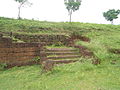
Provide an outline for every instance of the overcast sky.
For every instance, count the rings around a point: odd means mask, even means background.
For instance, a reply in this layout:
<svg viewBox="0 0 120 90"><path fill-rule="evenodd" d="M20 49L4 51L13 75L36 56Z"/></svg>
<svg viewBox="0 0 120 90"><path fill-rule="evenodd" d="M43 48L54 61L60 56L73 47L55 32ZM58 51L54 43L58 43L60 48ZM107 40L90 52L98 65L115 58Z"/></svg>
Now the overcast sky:
<svg viewBox="0 0 120 90"><path fill-rule="evenodd" d="M21 13L21 17L24 18L30 19L34 18L35 19L39 19L41 21L47 21L64 22L69 21L69 18L68 13L66 9L64 4L64 0L28 0L34 4L30 7L23 7ZM102 24L110 24L110 22L106 21L104 18L102 13L110 9L120 9L120 0L82 0L82 3L79 10L73 13L72 17L72 21L77 22L99 23ZM0 16L8 17L13 18L17 18L18 8L18 3L13 0L0 0ZM116 24L120 24L120 17L116 20L114 20L115 25Z"/></svg>

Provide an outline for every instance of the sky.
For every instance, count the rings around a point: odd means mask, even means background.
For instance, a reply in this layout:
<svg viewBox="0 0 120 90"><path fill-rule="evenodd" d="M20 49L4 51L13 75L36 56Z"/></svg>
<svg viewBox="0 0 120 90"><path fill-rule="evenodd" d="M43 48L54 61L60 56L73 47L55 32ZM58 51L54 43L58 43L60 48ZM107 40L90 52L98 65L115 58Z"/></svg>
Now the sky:
<svg viewBox="0 0 120 90"><path fill-rule="evenodd" d="M29 1L34 4L30 7L26 6L21 8L21 17L23 18L30 19L34 18L35 20L46 21L61 22L65 22L69 21L69 17L68 12L64 4L64 0L29 0ZM78 11L75 11L72 15L72 21L75 22L93 23L104 24L110 24L110 22L105 20L105 18L103 16L103 12L104 12L110 9L120 9L120 0L82 0L81 6L80 7ZM0 0L0 16L4 17L17 18L18 11L18 7L19 3L15 2L15 0ZM114 24L120 24L120 16L119 14L119 18L115 20L114 19Z"/></svg>

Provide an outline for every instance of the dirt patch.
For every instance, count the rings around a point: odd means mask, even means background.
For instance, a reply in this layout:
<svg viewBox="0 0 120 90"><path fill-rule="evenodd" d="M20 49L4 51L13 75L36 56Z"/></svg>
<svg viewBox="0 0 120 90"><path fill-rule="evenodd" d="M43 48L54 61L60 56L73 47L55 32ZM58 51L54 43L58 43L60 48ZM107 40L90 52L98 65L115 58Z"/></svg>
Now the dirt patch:
<svg viewBox="0 0 120 90"><path fill-rule="evenodd" d="M120 54L120 49L109 49L109 52L116 54Z"/></svg>
<svg viewBox="0 0 120 90"><path fill-rule="evenodd" d="M80 35L71 35L71 38L74 40L78 39L85 42L90 42L90 38Z"/></svg>
<svg viewBox="0 0 120 90"><path fill-rule="evenodd" d="M93 52L92 52L88 49L85 47L80 45L76 45L75 48L79 48L79 51L82 56L87 57L92 57L94 55Z"/></svg>
<svg viewBox="0 0 120 90"><path fill-rule="evenodd" d="M97 65L100 64L100 60L94 55L94 53L87 48L83 46L79 45L77 45L73 47L78 48L81 55L82 56L86 58L86 57L89 58L93 58L92 63L93 64Z"/></svg>

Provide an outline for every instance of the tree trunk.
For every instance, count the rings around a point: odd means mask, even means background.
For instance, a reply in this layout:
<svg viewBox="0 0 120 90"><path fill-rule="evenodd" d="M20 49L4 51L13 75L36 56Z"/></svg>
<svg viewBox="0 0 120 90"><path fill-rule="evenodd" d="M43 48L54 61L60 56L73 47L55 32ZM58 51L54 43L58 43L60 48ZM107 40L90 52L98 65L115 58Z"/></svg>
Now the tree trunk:
<svg viewBox="0 0 120 90"><path fill-rule="evenodd" d="M71 22L71 13L70 16L70 21L68 22Z"/></svg>
<svg viewBox="0 0 120 90"><path fill-rule="evenodd" d="M21 4L18 8L18 19L21 19L20 15L21 13Z"/></svg>
<svg viewBox="0 0 120 90"><path fill-rule="evenodd" d="M114 24L112 19L111 24L113 25Z"/></svg>
<svg viewBox="0 0 120 90"><path fill-rule="evenodd" d="M70 17L70 21L68 22L71 22L72 18L72 11L71 9L69 13Z"/></svg>

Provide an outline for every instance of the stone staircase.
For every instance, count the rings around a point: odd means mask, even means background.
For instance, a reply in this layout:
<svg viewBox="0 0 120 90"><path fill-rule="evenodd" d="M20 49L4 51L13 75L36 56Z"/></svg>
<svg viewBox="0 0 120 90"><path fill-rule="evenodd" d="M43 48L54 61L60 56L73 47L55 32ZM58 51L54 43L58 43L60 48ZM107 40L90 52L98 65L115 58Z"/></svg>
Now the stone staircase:
<svg viewBox="0 0 120 90"><path fill-rule="evenodd" d="M41 52L43 53L41 54L43 58L41 59L43 59L42 62L43 60L42 65L42 72L44 72L51 71L55 65L58 65L71 63L79 61L81 56L79 52L79 49L66 47L61 47L63 48L59 47L61 48L46 48L45 52Z"/></svg>
<svg viewBox="0 0 120 90"><path fill-rule="evenodd" d="M79 50L74 48L68 48L70 47L66 48L68 47L64 47L62 48L50 48L46 49L47 60L50 61L52 61L56 63L56 64L63 63L68 63L75 62L79 60L80 56Z"/></svg>

